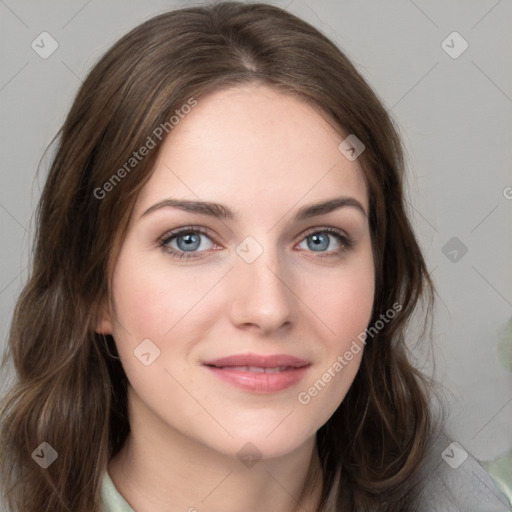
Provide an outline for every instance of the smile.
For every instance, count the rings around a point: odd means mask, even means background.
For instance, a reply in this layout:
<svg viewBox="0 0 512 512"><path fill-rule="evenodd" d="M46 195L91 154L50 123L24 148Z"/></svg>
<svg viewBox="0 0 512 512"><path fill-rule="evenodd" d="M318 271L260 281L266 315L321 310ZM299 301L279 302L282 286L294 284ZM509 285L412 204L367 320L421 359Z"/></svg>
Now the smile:
<svg viewBox="0 0 512 512"><path fill-rule="evenodd" d="M203 365L206 369L225 383L246 391L265 394L281 391L299 383L302 379L311 365L308 361L289 355L269 355L241 354L204 362Z"/></svg>

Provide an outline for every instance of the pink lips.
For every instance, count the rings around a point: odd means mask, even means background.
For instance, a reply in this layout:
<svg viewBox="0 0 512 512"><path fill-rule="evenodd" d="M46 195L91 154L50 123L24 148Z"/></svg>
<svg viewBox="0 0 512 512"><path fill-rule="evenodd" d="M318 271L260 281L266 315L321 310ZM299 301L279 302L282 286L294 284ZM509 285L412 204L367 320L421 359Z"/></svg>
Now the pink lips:
<svg viewBox="0 0 512 512"><path fill-rule="evenodd" d="M299 382L303 377L310 365L309 362L290 355L282 354L268 355L268 356L253 354L242 354L203 362L206 368L222 380L242 389L262 393L270 393L283 390Z"/></svg>

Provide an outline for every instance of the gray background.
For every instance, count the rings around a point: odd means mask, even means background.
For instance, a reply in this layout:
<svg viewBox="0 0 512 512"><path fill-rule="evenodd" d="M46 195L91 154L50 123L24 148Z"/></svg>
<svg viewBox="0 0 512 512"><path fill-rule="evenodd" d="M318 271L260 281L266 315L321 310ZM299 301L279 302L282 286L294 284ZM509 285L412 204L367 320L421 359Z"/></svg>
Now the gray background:
<svg viewBox="0 0 512 512"><path fill-rule="evenodd" d="M452 1L430 0L370 1L273 1L316 26L341 46L376 91L400 127L408 154L411 215L439 293L434 330L434 350L437 378L444 385L449 406L447 433L480 460L489 460L512 448L512 373L497 351L500 335L510 354L512 339L503 330L512 317L512 171L512 66L512 4L511 0ZM4 345L13 308L26 276L33 232L33 215L49 161L43 159L39 176L35 174L43 152L62 123L84 74L115 40L139 23L165 10L198 2L96 0L70 1L58 0L30 1L0 0L0 131L1 157L0 226L1 231L0 306L1 319L0 348ZM45 30L58 42L58 48L47 60L40 57L30 45ZM440 44L455 30L470 44L467 50L455 59L448 55ZM459 40L447 39L454 52L462 48Z"/></svg>

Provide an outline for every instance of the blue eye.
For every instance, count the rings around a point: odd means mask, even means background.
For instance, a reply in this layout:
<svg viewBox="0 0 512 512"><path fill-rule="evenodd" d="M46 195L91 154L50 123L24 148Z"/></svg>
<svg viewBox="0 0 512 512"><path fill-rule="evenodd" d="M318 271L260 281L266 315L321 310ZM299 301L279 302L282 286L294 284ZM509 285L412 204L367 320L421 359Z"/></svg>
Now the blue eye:
<svg viewBox="0 0 512 512"><path fill-rule="evenodd" d="M179 259L197 257L194 253L198 252L202 252L212 248L213 242L204 229L185 227L166 234L163 239L160 239L159 246L164 248L168 252ZM210 243L206 242L206 247L203 239L207 239Z"/></svg>
<svg viewBox="0 0 512 512"><path fill-rule="evenodd" d="M214 244L208 230L198 227L187 226L167 233L159 240L158 245L174 258L183 259L202 258L207 251L213 248ZM317 254L320 257L339 257L347 250L351 248L354 244L353 240L347 235L336 229L326 227L312 231L304 236L299 246L306 243L307 247L301 247L301 249L305 249Z"/></svg>
<svg viewBox="0 0 512 512"><path fill-rule="evenodd" d="M322 230L318 230L307 235L306 236L301 244L306 243L308 249L314 252L321 253L327 252L327 254L321 254L321 256L326 256L337 255L353 246L353 241L347 236L332 228L323 228ZM337 245L329 250L329 248L333 239L336 241Z"/></svg>
<svg viewBox="0 0 512 512"><path fill-rule="evenodd" d="M176 237L176 241L179 249L186 251L194 251L198 249L200 245L201 241L201 235L197 233L188 233L190 234L180 235Z"/></svg>
<svg viewBox="0 0 512 512"><path fill-rule="evenodd" d="M330 235L326 233L315 233L317 234L309 235L306 239L308 248L314 251L322 251L327 250L330 243Z"/></svg>

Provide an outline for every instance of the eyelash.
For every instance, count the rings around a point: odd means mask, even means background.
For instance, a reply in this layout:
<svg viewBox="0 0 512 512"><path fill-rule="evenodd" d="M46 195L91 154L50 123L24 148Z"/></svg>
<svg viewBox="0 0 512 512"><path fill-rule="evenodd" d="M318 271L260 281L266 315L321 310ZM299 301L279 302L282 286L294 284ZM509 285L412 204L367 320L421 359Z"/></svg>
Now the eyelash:
<svg viewBox="0 0 512 512"><path fill-rule="evenodd" d="M200 227L188 226L169 231L158 240L158 246L173 257L179 260L188 260L201 258L205 256L197 256L197 252L208 252L206 251L178 251L167 246L169 242L181 235L190 234L200 234L205 236L215 243L209 231ZM321 228L314 228L306 232L300 242L312 235L322 233L327 233L334 236L341 245L339 249L325 253L319 252L316 256L323 258L339 257L354 246L354 239L336 229L329 227L323 227Z"/></svg>

